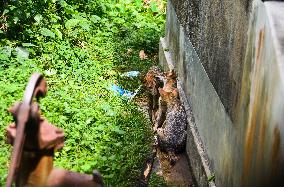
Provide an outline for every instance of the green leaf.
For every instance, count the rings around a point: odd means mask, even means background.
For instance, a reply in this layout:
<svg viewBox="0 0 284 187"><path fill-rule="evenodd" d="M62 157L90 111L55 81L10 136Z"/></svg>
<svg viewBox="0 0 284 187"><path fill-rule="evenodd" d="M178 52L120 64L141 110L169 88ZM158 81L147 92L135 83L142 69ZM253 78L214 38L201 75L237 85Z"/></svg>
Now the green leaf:
<svg viewBox="0 0 284 187"><path fill-rule="evenodd" d="M50 30L46 28L42 28L41 30L41 34L44 36L49 36L53 38L55 38L55 34Z"/></svg>
<svg viewBox="0 0 284 187"><path fill-rule="evenodd" d="M3 89L7 92L9 93L13 93L20 89L16 84L9 84L9 86L5 86L5 87L1 89Z"/></svg>
<svg viewBox="0 0 284 187"><path fill-rule="evenodd" d="M91 165L86 164L82 166L82 170L86 172L90 170L91 169Z"/></svg>
<svg viewBox="0 0 284 187"><path fill-rule="evenodd" d="M3 15L7 14L9 11L10 10L6 9L3 11Z"/></svg>
<svg viewBox="0 0 284 187"><path fill-rule="evenodd" d="M57 35L59 39L62 39L62 34L60 30L56 28L54 31L56 35Z"/></svg>
<svg viewBox="0 0 284 187"><path fill-rule="evenodd" d="M26 17L29 18L30 18L31 14L28 12L27 14L26 12Z"/></svg>
<svg viewBox="0 0 284 187"><path fill-rule="evenodd" d="M8 46L4 46L3 48L0 48L0 55L1 53L7 55L5 56L10 57L12 52L12 48Z"/></svg>
<svg viewBox="0 0 284 187"><path fill-rule="evenodd" d="M29 55L29 53L25 48L21 47L16 47L15 50L17 52L17 56L21 58L27 59Z"/></svg>
<svg viewBox="0 0 284 187"><path fill-rule="evenodd" d="M216 181L215 180L215 175L213 174L209 176L208 177L208 182Z"/></svg>
<svg viewBox="0 0 284 187"><path fill-rule="evenodd" d="M90 24L89 24L86 22L81 22L80 25L82 28L83 29L87 31L90 31Z"/></svg>
<svg viewBox="0 0 284 187"><path fill-rule="evenodd" d="M142 5L142 0L135 0L135 2L136 6L140 8L141 6L142 8L143 3Z"/></svg>
<svg viewBox="0 0 284 187"><path fill-rule="evenodd" d="M19 20L19 18L18 17L14 17L13 22L14 20L15 25Z"/></svg>
<svg viewBox="0 0 284 187"><path fill-rule="evenodd" d="M40 23L43 18L41 14L37 14L34 18L37 23Z"/></svg>
<svg viewBox="0 0 284 187"><path fill-rule="evenodd" d="M153 13L154 12L159 12L159 10L156 2L152 1L150 3L150 7Z"/></svg>
<svg viewBox="0 0 284 187"><path fill-rule="evenodd" d="M112 131L117 133L121 135L126 133L124 132L126 131L121 130L118 126L114 126L112 129Z"/></svg>
<svg viewBox="0 0 284 187"><path fill-rule="evenodd" d="M68 20L65 24L65 27L68 29L70 29L78 25L79 21L78 19L72 19Z"/></svg>
<svg viewBox="0 0 284 187"><path fill-rule="evenodd" d="M48 69L50 70L45 70L45 74L48 76L51 76L56 74L57 72L57 71L53 69Z"/></svg>
<svg viewBox="0 0 284 187"><path fill-rule="evenodd" d="M9 8L11 11L15 9L17 7L15 6L11 5L13 6L10 6Z"/></svg>
<svg viewBox="0 0 284 187"><path fill-rule="evenodd" d="M101 108L106 112L108 112L111 108L111 106L106 102L105 102L101 104L100 107Z"/></svg>
<svg viewBox="0 0 284 187"><path fill-rule="evenodd" d="M86 120L86 125L88 125L92 122L93 118L90 118Z"/></svg>
<svg viewBox="0 0 284 187"><path fill-rule="evenodd" d="M37 46L31 43L23 43L21 44L25 47L34 47Z"/></svg>
<svg viewBox="0 0 284 187"><path fill-rule="evenodd" d="M90 19L93 23L96 23L102 19L100 17L96 15L92 15Z"/></svg>

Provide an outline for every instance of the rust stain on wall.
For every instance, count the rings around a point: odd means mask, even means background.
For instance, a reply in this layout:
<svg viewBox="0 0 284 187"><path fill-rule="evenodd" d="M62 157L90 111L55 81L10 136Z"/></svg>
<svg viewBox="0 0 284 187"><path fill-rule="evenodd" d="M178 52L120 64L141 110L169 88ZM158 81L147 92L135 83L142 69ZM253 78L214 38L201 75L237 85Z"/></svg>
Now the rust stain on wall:
<svg viewBox="0 0 284 187"><path fill-rule="evenodd" d="M263 170L262 172L263 167L263 163L265 151L266 134L268 123L268 114L270 114L268 98L267 94L266 93L264 100L263 98L262 112L260 112L258 118L260 119L259 122L260 126L258 140L257 144L258 144L257 148L256 163L256 169L255 167L256 176L263 177Z"/></svg>
<svg viewBox="0 0 284 187"><path fill-rule="evenodd" d="M260 31L259 35L257 48L256 53L256 62L259 63L261 53L263 48L264 42L264 29L263 27Z"/></svg>
<svg viewBox="0 0 284 187"><path fill-rule="evenodd" d="M257 136L257 126L259 122L257 119L258 119L259 115L263 116L265 112L263 109L261 95L262 97L262 86L263 80L261 80L260 72L261 68L261 57L263 49L264 33L264 28L260 30L258 40L258 44L255 49L255 63L252 61L254 67L252 72L251 89L249 97L251 98L249 106L249 117L247 125L246 135L245 139L244 156L244 161L242 177L242 186L248 186L248 180L250 177L251 171L253 168L252 164L254 145L255 147Z"/></svg>
<svg viewBox="0 0 284 187"><path fill-rule="evenodd" d="M272 171L271 174L271 178L276 176L278 172L277 172L279 168L278 169L280 162L279 164L280 158L280 144L281 140L279 128L275 126L273 135L273 141L271 153L271 168L272 166L271 171Z"/></svg>
<svg viewBox="0 0 284 187"><path fill-rule="evenodd" d="M261 163L261 162L263 158L264 149L265 145L265 140L266 136L265 138L267 127L266 111L267 113L266 109L263 115L260 120L260 128L258 144L257 159L257 163Z"/></svg>

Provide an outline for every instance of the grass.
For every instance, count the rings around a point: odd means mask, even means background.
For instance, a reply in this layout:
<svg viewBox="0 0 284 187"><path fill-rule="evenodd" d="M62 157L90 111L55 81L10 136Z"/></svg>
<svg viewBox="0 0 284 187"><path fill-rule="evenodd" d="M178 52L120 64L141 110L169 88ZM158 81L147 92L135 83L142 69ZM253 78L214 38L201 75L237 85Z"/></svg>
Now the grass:
<svg viewBox="0 0 284 187"><path fill-rule="evenodd" d="M149 182L148 186L151 187L168 187L168 186L163 178L163 177L160 176L154 173L152 173L150 179L149 178Z"/></svg>
<svg viewBox="0 0 284 187"><path fill-rule="evenodd" d="M44 75L48 83L48 95L42 100L40 104L43 115L52 123L64 129L65 135L65 145L62 151L56 153L55 166L90 174L95 167L102 173L107 186L134 186L145 159L150 150L151 139L150 124L137 104L117 95L110 90L111 84L117 84L131 91L137 89L141 83L138 78L130 79L121 78L120 74L126 71L137 70L143 73L153 64L157 62L158 38L163 35L165 16L164 9L158 7L165 3L153 1L147 3L137 0L113 1L109 0L91 1L76 0L72 1L55 0L35 1L31 0L25 1L10 1L0 6L1 17L0 22L0 78L0 166L0 184L4 184L6 179L11 147L6 144L5 128L12 120L11 115L7 112L7 108L22 98L24 89L30 76L34 72L39 72ZM148 59L139 59L139 50L144 50L148 56Z"/></svg>

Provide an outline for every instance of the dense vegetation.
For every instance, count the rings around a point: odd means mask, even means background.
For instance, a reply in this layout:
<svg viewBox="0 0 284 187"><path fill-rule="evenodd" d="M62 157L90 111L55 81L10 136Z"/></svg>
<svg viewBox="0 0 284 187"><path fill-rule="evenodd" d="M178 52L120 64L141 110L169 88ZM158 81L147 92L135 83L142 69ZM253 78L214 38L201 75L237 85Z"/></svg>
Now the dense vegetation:
<svg viewBox="0 0 284 187"><path fill-rule="evenodd" d="M126 79L119 76L123 71L136 70L143 72L157 60L158 40L163 35L165 15L164 14L164 1L120 0L74 0L70 1L58 0L44 0L40 1L32 0L9 0L0 2L0 133L0 184L4 184L6 179L11 147L5 143L5 127L13 120L7 110L10 105L21 98L28 79L33 72L40 72L46 77L49 88L48 94L41 102L41 109L44 116L51 122L64 129L65 133L65 145L62 151L56 153L55 166L81 172L89 173L96 167L103 175L107 186L133 186L142 166L143 162L150 150L151 137L149 122L136 104L118 95L109 89L114 82L129 90L133 91L138 88L140 83L138 79ZM139 50L144 50L148 57L147 59L139 57Z"/></svg>

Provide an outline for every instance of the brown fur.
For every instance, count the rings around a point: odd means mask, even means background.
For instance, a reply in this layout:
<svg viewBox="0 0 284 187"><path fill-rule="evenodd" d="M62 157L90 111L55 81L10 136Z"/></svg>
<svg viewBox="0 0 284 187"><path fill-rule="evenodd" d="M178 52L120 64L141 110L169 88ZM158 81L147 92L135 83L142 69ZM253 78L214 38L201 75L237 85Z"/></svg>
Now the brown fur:
<svg viewBox="0 0 284 187"><path fill-rule="evenodd" d="M154 132L157 131L157 128L161 127L161 126L164 122L166 118L167 106L166 101L170 101L171 99L166 97L170 97L171 93L174 89L177 89L177 76L175 71L173 70L171 70L165 73L165 80L163 89L159 88L158 87L159 92L159 96L161 91L163 94L164 92L164 96L163 100L160 95L159 101L159 107L157 112L156 115L155 123L153 128ZM177 94L177 98L179 98L179 97L178 93L174 93Z"/></svg>
<svg viewBox="0 0 284 187"><path fill-rule="evenodd" d="M164 85L163 90L167 92L171 92L173 89L177 88L177 76L175 70L172 69L165 73L165 81Z"/></svg>
<svg viewBox="0 0 284 187"><path fill-rule="evenodd" d="M163 82L164 81L160 80L159 76L163 76L163 73L158 67L154 66L150 68L145 77L143 82L145 87L146 87L148 98L148 111L151 122L152 121L153 123L156 117L156 113L159 107L159 97L160 97L159 93L158 88L162 87Z"/></svg>

